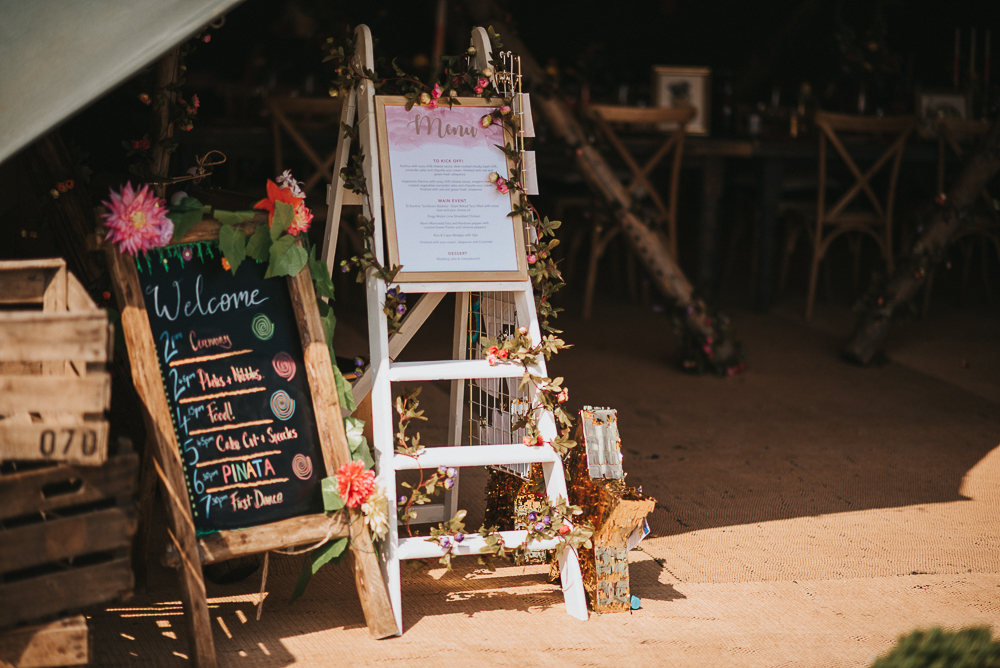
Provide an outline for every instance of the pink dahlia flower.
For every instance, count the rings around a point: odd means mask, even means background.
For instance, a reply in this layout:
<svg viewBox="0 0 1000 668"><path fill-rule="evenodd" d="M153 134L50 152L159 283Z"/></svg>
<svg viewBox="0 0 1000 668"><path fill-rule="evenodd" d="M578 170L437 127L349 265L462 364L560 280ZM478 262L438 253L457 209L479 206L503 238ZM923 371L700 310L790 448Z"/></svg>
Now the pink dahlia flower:
<svg viewBox="0 0 1000 668"><path fill-rule="evenodd" d="M136 256L139 252L166 245L172 238L174 230L173 222L167 217L167 210L164 201L156 196L148 185L143 185L135 192L130 182L125 185L121 193L110 192L111 201L102 202L110 211L104 215L105 224L108 229L106 239L116 244L119 251Z"/></svg>
<svg viewBox="0 0 1000 668"><path fill-rule="evenodd" d="M353 508L360 507L371 495L375 488L375 472L371 470L365 470L362 461L352 461L341 466L336 473L339 494L344 499L347 506Z"/></svg>

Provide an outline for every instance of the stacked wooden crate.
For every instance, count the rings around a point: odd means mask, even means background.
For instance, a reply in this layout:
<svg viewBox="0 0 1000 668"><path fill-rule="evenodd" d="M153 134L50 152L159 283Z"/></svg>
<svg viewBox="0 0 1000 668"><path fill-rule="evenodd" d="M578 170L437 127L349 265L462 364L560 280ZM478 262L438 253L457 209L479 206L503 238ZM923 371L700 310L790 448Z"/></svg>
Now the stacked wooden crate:
<svg viewBox="0 0 1000 668"><path fill-rule="evenodd" d="M111 382L108 366L113 338L105 311L99 309L61 259L0 262L0 602L0 629L41 621L83 607L120 598L133 589L129 552L135 528L134 498L139 458L129 451L108 457L109 428L106 413L110 406ZM20 628L0 633L0 665L74 665L86 661L86 638L73 618L31 629ZM56 637L65 637L61 652L43 651L34 659L26 639L36 638L58 648ZM15 636L18 656L13 659L2 654ZM61 664L45 663L44 655Z"/></svg>

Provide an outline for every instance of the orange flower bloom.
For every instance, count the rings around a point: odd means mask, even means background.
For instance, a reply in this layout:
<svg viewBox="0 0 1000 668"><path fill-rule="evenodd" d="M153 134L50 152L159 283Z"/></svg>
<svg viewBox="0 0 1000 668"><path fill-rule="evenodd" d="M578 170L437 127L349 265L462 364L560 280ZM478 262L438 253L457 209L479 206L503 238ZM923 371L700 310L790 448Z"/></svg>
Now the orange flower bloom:
<svg viewBox="0 0 1000 668"><path fill-rule="evenodd" d="M339 493L348 507L355 508L359 507L367 500L374 490L375 486L375 472L371 470L365 470L363 462L357 461L352 461L341 466L336 473Z"/></svg>
<svg viewBox="0 0 1000 668"><path fill-rule="evenodd" d="M278 186L275 182L269 179L267 183L267 189L268 197L255 204L253 208L269 211L269 226L272 226L275 213L275 206L278 201L291 205L294 210L294 219L287 229L288 233L294 236L307 230L312 221L313 215L304 204L304 198L296 197L290 189Z"/></svg>

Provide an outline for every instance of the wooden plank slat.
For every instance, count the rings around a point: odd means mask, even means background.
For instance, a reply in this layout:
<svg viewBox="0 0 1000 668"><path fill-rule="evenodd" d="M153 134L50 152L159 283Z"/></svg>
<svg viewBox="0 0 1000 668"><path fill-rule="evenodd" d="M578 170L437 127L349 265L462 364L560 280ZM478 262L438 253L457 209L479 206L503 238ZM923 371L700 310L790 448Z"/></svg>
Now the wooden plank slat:
<svg viewBox="0 0 1000 668"><path fill-rule="evenodd" d="M62 612L117 599L131 591L133 584L130 562L127 556L104 563L66 570L39 577L0 584L0 601L5 602L0 608L0 628L25 620L37 619Z"/></svg>
<svg viewBox="0 0 1000 668"><path fill-rule="evenodd" d="M47 512L109 498L123 498L134 494L138 476L138 457L134 452L111 457L104 466L91 468L63 465L0 476L0 520L21 516L36 512ZM74 479L80 481L80 486L65 493L56 492Z"/></svg>
<svg viewBox="0 0 1000 668"><path fill-rule="evenodd" d="M84 420L66 415L66 420L25 424L5 424L14 420L0 420L0 461L44 461L63 462L91 466L100 465L106 461L108 452L109 423L105 420Z"/></svg>
<svg viewBox="0 0 1000 668"><path fill-rule="evenodd" d="M291 518L247 530L221 531L203 536L198 540L203 564L218 562L241 556L279 549L318 543L329 535L330 539L347 537L349 533L347 521L343 514L328 516L324 514L318 514ZM167 566L176 567L180 565L180 559L176 550L169 547L165 561Z"/></svg>
<svg viewBox="0 0 1000 668"><path fill-rule="evenodd" d="M34 268L21 268L19 269L0 270L0 304L43 304L45 289L53 272L42 269Z"/></svg>
<svg viewBox="0 0 1000 668"><path fill-rule="evenodd" d="M56 361L73 360L87 362L107 362L107 317L103 311L74 313L69 312L57 313L19 312L0 313L0 361Z"/></svg>
<svg viewBox="0 0 1000 668"><path fill-rule="evenodd" d="M59 257L50 259L0 261L0 304L45 305L47 295L53 282L60 274L65 275L65 261ZM49 311L54 305L53 296L49 295Z"/></svg>
<svg viewBox="0 0 1000 668"><path fill-rule="evenodd" d="M74 274L68 272L67 277L67 309L71 311L88 311L98 310L97 306L91 298L89 294Z"/></svg>
<svg viewBox="0 0 1000 668"><path fill-rule="evenodd" d="M115 507L63 518L14 527L0 532L0 573L12 571L53 562L77 556L128 548L135 529L135 520L132 514L121 508Z"/></svg>
<svg viewBox="0 0 1000 668"><path fill-rule="evenodd" d="M85 617L81 614L44 624L12 629L0 634L0 666L16 668L44 668L54 666L69 666L86 665L89 661L88 631Z"/></svg>
<svg viewBox="0 0 1000 668"><path fill-rule="evenodd" d="M99 373L81 377L67 376L9 375L0 375L0 415L6 415L17 412L50 412L54 409L68 413L100 413L109 409L111 397L111 374Z"/></svg>

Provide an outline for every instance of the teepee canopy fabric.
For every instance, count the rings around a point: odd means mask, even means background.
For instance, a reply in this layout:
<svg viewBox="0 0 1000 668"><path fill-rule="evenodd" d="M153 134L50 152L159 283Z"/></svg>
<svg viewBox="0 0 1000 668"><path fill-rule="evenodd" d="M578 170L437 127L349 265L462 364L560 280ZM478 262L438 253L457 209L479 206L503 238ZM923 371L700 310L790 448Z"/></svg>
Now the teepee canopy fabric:
<svg viewBox="0 0 1000 668"><path fill-rule="evenodd" d="M25 1L0 0L0 115L0 162L130 76L234 6L242 0L37 0Z"/></svg>

